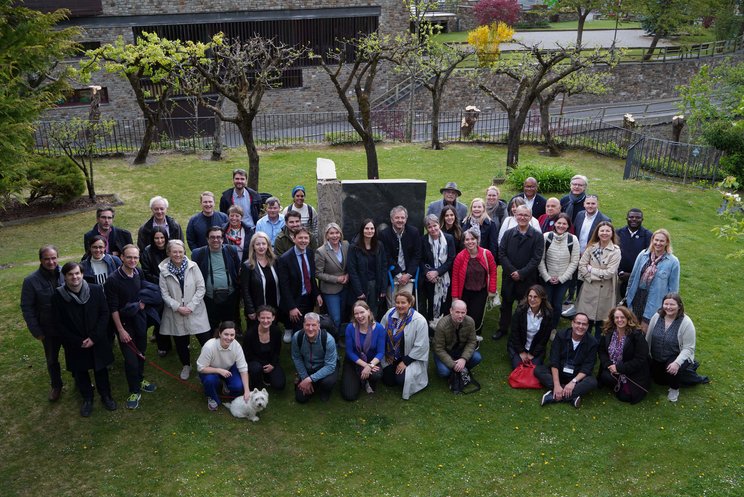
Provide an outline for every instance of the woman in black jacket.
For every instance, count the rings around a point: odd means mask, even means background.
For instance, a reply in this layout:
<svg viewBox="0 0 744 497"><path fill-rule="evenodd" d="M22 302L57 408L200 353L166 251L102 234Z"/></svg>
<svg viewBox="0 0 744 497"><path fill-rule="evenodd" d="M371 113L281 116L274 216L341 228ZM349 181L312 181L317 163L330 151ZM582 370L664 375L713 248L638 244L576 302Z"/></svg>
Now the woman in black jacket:
<svg viewBox="0 0 744 497"><path fill-rule="evenodd" d="M286 383L286 376L280 364L280 355L282 343L282 333L275 321L275 310L271 306L261 305L256 310L257 322L249 326L242 344L246 361L248 364L250 389L261 388L267 385L276 390L283 390Z"/></svg>
<svg viewBox="0 0 744 497"><path fill-rule="evenodd" d="M248 257L241 267L240 283L245 315L248 322L248 327L257 320L257 308L262 305L269 305L275 309L279 309L280 287L278 272L276 268L276 259L268 235L259 231L254 234L249 244Z"/></svg>
<svg viewBox="0 0 744 497"><path fill-rule="evenodd" d="M452 236L441 231L439 221L436 215L430 214L425 217L424 222L427 233L422 236L422 254L419 273L421 277L419 285L419 309L430 324L430 334L433 335L433 329L432 322L436 323L441 317L449 312L451 300L451 275L452 265L455 258L455 246Z"/></svg>
<svg viewBox="0 0 744 497"><path fill-rule="evenodd" d="M377 229L372 219L366 219L362 222L359 232L350 245L347 267L351 288L351 297L356 301L361 300L366 302L369 306L373 315L377 318L378 314L386 310L385 305L379 307L379 301L384 298L388 284L387 273L387 258L382 243L378 242Z"/></svg>
<svg viewBox="0 0 744 497"><path fill-rule="evenodd" d="M507 350L513 370L521 363L531 362L536 365L543 364L547 344L552 328L552 307L549 302L544 288L540 285L532 285L526 295L517 308L512 318L511 325L511 332L507 346Z"/></svg>
<svg viewBox="0 0 744 497"><path fill-rule="evenodd" d="M605 322L602 335L599 342L598 353L600 362L599 383L614 388L616 396L619 400L633 404L641 401L645 396L650 385L649 358L648 344L633 313L626 306L618 306L610 310L608 318Z"/></svg>

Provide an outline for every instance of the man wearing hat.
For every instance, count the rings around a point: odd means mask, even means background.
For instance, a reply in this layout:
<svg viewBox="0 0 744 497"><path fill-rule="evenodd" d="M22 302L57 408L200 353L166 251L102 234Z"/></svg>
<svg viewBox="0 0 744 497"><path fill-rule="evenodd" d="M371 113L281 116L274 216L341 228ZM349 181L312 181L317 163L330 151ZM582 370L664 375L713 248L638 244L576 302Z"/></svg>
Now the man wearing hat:
<svg viewBox="0 0 744 497"><path fill-rule="evenodd" d="M442 199L430 203L427 210L427 214L433 214L439 217L444 206L451 205L455 207L457 213L458 221L461 222L467 215L467 206L456 199L462 194L455 182L448 182L444 187L440 189L440 193L442 193Z"/></svg>

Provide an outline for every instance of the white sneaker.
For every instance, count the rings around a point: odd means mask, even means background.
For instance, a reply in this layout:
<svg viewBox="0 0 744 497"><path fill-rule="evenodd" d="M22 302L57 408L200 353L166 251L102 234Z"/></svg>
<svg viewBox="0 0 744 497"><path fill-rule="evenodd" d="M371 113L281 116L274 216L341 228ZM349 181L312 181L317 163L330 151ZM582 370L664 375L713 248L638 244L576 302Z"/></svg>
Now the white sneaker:
<svg viewBox="0 0 744 497"><path fill-rule="evenodd" d="M288 344L291 343L292 335L292 331L288 329L287 328L284 332L283 338L283 342Z"/></svg>
<svg viewBox="0 0 744 497"><path fill-rule="evenodd" d="M189 379L191 370L191 366L189 365L184 365L180 374L180 379L185 381Z"/></svg>
<svg viewBox="0 0 744 497"><path fill-rule="evenodd" d="M679 395L679 389L674 389L670 388L668 391L668 400L671 402L675 403L678 401Z"/></svg>
<svg viewBox="0 0 744 497"><path fill-rule="evenodd" d="M561 315L566 318L570 318L574 316L576 314L576 310L575 305L572 305L563 311Z"/></svg>

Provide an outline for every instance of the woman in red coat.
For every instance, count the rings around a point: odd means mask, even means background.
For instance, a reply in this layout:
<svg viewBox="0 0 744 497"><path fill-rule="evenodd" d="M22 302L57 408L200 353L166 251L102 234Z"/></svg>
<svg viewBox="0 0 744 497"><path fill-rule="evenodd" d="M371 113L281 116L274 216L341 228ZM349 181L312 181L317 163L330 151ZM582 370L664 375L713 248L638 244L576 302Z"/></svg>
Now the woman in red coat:
<svg viewBox="0 0 744 497"><path fill-rule="evenodd" d="M464 248L454 259L452 274L452 298L462 300L467 304L467 314L472 317L476 324L476 332L478 336L478 341L482 340L481 331L487 298L495 296L497 289L497 271L495 259L489 250L480 247L480 231L476 226L467 230L464 235Z"/></svg>

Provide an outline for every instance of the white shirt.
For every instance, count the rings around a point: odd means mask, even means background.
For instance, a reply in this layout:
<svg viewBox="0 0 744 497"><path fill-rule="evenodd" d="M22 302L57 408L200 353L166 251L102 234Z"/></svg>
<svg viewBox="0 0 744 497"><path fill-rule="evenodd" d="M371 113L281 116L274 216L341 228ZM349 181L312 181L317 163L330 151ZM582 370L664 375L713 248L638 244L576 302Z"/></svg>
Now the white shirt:
<svg viewBox="0 0 744 497"><path fill-rule="evenodd" d="M197 361L197 369L200 373L204 368L209 367L224 369L229 369L235 364L239 372L248 372L248 367L244 355L243 349L237 340L233 340L227 349L223 348L218 338L212 338L205 343Z"/></svg>
<svg viewBox="0 0 744 497"><path fill-rule="evenodd" d="M582 254L585 250L591 235L591 228L594 220L597 214L595 211L595 214L591 216L587 214L583 223L582 228L579 234L580 250Z"/></svg>

